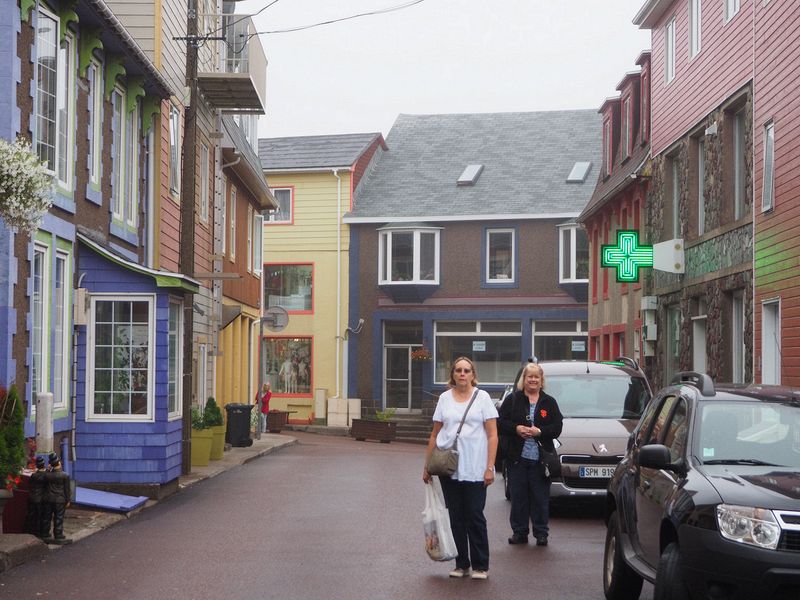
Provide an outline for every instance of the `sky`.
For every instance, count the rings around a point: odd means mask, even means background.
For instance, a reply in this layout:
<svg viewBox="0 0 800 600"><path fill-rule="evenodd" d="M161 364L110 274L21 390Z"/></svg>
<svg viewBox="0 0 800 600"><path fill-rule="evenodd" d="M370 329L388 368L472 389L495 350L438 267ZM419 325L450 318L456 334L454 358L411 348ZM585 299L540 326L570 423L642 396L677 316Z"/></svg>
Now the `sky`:
<svg viewBox="0 0 800 600"><path fill-rule="evenodd" d="M631 21L645 0L424 0L418 4L393 12L287 33L262 33L260 37L269 62L267 73L267 114L259 120L259 137L273 137L372 132L388 133L398 114L417 114L526 111L599 108L606 98L617 94L616 87L626 73L637 69L635 61L641 51L650 48L650 31L639 30ZM258 32L272 32L406 4L414 0L279 0L254 17ZM237 3L237 14L254 14L274 0L247 0Z"/></svg>

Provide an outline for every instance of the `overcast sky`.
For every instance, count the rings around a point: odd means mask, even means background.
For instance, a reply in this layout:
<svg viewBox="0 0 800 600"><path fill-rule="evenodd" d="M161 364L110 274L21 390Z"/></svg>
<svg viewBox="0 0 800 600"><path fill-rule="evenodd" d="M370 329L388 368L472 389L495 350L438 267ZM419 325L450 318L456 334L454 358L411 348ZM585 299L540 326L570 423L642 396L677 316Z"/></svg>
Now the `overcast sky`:
<svg viewBox="0 0 800 600"><path fill-rule="evenodd" d="M267 115L260 119L259 136L269 137L382 131L386 136L398 114L528 111L585 108L599 108L605 98L616 94L616 87L626 72L637 69L634 62L640 52L650 48L650 31L641 31L630 22L645 0L425 0L418 4L395 12L360 18L291 33L269 33L260 35L269 63L267 74ZM412 0L280 0L254 18L259 31L276 31L405 4ZM236 12L253 14L273 0L248 0L238 3Z"/></svg>

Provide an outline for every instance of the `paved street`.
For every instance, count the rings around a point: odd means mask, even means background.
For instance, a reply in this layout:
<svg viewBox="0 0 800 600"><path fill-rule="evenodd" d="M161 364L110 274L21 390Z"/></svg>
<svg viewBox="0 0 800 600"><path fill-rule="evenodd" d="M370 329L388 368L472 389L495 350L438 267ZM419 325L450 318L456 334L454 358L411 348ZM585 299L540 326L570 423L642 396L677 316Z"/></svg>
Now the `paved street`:
<svg viewBox="0 0 800 600"><path fill-rule="evenodd" d="M452 563L434 563L425 556L422 543L421 518L423 490L420 476L423 448L415 445L357 442L352 439L297 433L299 443L236 468L186 490L131 519L49 555L43 563L27 563L0 576L0 598L78 598L82 599L223 598L371 599L378 598L469 598L602 599L601 569L604 529L599 512L583 508L559 512L551 521L551 545L546 548L508 546L508 507L499 484L491 487L487 511L492 556L489 582L447 579ZM641 598L651 600L652 588L646 585Z"/></svg>

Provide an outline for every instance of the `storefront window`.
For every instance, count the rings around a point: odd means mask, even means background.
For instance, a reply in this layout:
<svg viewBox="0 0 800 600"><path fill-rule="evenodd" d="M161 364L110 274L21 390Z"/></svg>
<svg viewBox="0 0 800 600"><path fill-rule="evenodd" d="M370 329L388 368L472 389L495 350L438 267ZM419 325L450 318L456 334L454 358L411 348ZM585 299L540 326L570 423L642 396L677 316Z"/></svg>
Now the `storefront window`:
<svg viewBox="0 0 800 600"><path fill-rule="evenodd" d="M480 384L505 384L513 380L523 360L521 348L521 325L519 321L494 321L490 322L470 321L440 321L435 324L436 347L435 352L435 383L440 384L448 382L450 369L455 359L461 356L468 356L476 365Z"/></svg>
<svg viewBox="0 0 800 600"><path fill-rule="evenodd" d="M540 360L584 360L588 358L588 338L587 321L534 321L532 329L533 333L533 354Z"/></svg>
<svg viewBox="0 0 800 600"><path fill-rule="evenodd" d="M312 265L276 265L265 265L264 280L266 307L280 306L288 311L312 311L313 273Z"/></svg>
<svg viewBox="0 0 800 600"><path fill-rule="evenodd" d="M273 394L310 395L312 382L312 338L264 338L262 344L262 371L264 375L264 381L269 381Z"/></svg>

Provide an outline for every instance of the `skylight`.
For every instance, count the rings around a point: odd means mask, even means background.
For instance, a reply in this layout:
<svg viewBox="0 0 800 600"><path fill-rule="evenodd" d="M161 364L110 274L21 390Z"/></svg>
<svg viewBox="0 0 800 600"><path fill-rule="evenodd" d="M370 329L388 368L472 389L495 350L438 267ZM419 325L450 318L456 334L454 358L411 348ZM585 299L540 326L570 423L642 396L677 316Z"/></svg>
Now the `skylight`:
<svg viewBox="0 0 800 600"><path fill-rule="evenodd" d="M584 183L591 168L592 163L589 161L580 161L576 162L566 180L567 183Z"/></svg>
<svg viewBox="0 0 800 600"><path fill-rule="evenodd" d="M457 181L457 186L471 186L475 184L483 170L483 165L479 164L473 164L467 166Z"/></svg>

